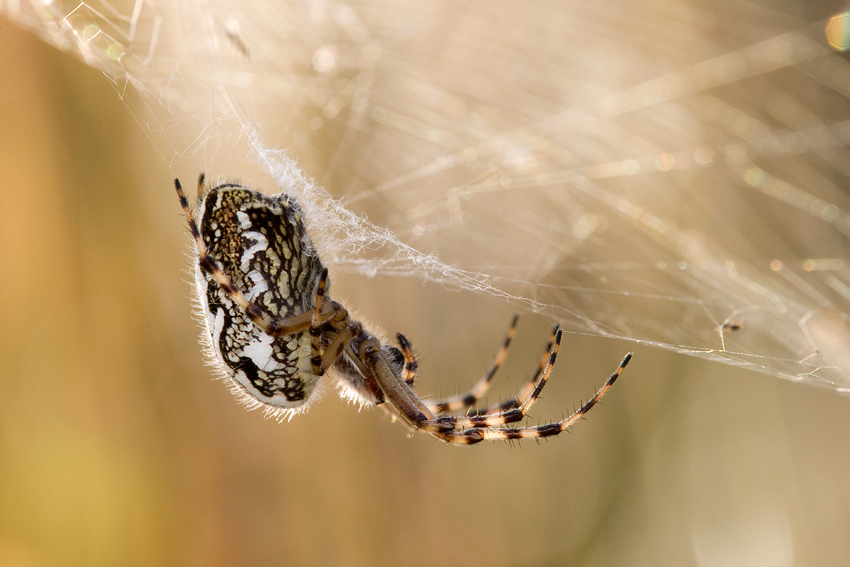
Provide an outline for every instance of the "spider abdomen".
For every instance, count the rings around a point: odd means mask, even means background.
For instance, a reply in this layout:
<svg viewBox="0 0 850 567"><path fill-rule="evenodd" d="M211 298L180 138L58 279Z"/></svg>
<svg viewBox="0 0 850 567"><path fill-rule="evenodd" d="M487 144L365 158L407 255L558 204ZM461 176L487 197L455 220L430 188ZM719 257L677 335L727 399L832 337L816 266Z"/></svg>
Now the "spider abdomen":
<svg viewBox="0 0 850 567"><path fill-rule="evenodd" d="M201 201L200 233L210 257L250 301L275 318L286 318L310 311L314 302L317 279L323 267L315 254L302 222L300 207L284 195L270 196L236 185L221 185L210 190ZM199 297L204 316L209 349L224 373L236 383L250 406L258 402L281 408L294 409L304 405L309 400L319 377L312 371L310 337L305 330L276 338L260 329L209 272L198 265L196 276Z"/></svg>

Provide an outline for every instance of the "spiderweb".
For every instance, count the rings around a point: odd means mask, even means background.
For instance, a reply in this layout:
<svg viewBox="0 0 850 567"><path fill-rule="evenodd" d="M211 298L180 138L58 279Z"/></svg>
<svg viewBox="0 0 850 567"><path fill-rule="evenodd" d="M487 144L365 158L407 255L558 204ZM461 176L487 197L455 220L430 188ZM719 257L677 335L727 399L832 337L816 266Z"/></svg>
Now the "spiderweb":
<svg viewBox="0 0 850 567"><path fill-rule="evenodd" d="M10 19L104 72L170 167L189 159L203 166L227 160L258 168L302 202L325 262L335 270L406 276L485 294L560 321L568 331L627 339L841 391L850 392L850 273L848 269L850 144L850 66L844 51L850 44L850 18L838 6L685 1L415 2L404 0L323 1L65 2L8 0L0 5Z"/></svg>

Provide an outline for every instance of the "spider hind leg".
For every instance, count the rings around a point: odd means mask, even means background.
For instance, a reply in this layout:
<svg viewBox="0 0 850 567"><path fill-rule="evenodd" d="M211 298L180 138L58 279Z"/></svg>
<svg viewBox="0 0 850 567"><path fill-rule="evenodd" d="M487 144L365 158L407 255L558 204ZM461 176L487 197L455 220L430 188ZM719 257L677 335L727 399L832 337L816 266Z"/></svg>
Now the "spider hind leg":
<svg viewBox="0 0 850 567"><path fill-rule="evenodd" d="M503 426L525 419L547 383L557 358L563 331L555 327L544 365L532 387L526 385L514 400L507 402L511 407L504 409L497 405L491 413L478 414L460 417L442 415L431 410L432 405L424 407L400 373L393 375L384 361L378 359L375 355L363 357L384 392L389 403L411 427L428 433L451 444L464 445L474 444L486 440L505 440L541 438L557 435L568 429L596 405L608 391L623 371L631 358L631 353L626 355L616 370L590 400L563 420L536 426L508 427Z"/></svg>
<svg viewBox="0 0 850 567"><path fill-rule="evenodd" d="M488 370L468 392L437 401L427 403L428 407L436 414L442 414L459 411L474 405L485 395L492 383L493 378L503 363L516 332L519 315L515 313L511 322L502 344L493 362ZM551 342L547 351L551 349Z"/></svg>
<svg viewBox="0 0 850 567"><path fill-rule="evenodd" d="M464 417L442 416L437 418L437 422L444 426L440 429L463 430L478 429L500 427L507 424L520 421L526 417L530 409L538 399L550 376L558 355L562 335L562 331L556 326L553 331L549 350L546 357L546 362L539 379L530 390L526 387L510 403L516 402L516 406L485 414L477 414Z"/></svg>

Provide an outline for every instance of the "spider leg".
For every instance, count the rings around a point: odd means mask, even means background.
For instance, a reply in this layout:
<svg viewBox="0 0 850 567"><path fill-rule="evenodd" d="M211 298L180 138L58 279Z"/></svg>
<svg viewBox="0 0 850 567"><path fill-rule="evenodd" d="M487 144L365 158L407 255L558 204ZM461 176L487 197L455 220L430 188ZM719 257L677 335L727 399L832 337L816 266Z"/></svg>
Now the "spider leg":
<svg viewBox="0 0 850 567"><path fill-rule="evenodd" d="M389 403L412 428L424 431L449 443L461 445L473 444L485 440L505 440L529 438L541 438L556 435L568 429L592 408L607 392L625 368L631 358L631 353L627 354L616 370L590 400L564 420L543 425L513 428L499 427L510 422L521 420L536 400L546 383L556 359L561 335L560 329L556 334L543 375L528 397L523 400L520 407L496 414L467 417L436 417L414 393L401 377L393 374L387 362L380 354L380 345L374 337L369 337L373 344L362 343L358 353L360 359L371 371Z"/></svg>
<svg viewBox="0 0 850 567"><path fill-rule="evenodd" d="M396 334L398 341L405 359L405 364L402 377L406 384L412 388L418 367L418 364L411 344L407 338L400 333ZM437 413L430 404L427 404L431 410Z"/></svg>
<svg viewBox="0 0 850 567"><path fill-rule="evenodd" d="M323 353L319 354L320 351L315 351L311 360L313 371L317 376L322 376L336 361L354 337L351 325L347 325L344 330L340 332L328 346ZM313 328L310 329L312 338Z"/></svg>
<svg viewBox="0 0 850 567"><path fill-rule="evenodd" d="M521 389L519 393L513 398L484 408L480 408L469 412L466 416L474 416L491 414L506 411L520 407L522 401L528 397L534 389L540 377L546 368L549 357L559 327L556 323L552 334L542 356L538 367L535 373Z"/></svg>
<svg viewBox="0 0 850 567"><path fill-rule="evenodd" d="M415 429L423 429L421 424L434 421L436 417L433 413L416 395L411 388L400 375L396 375L392 370L389 363L382 353L380 343L374 336L368 335L361 341L353 358L357 363L365 366L361 370L364 375L374 378L383 393L385 398L404 420Z"/></svg>
<svg viewBox="0 0 850 567"><path fill-rule="evenodd" d="M312 312L311 321L309 330L311 350L311 364L314 375L322 376L330 365L335 361L344 348L346 343L352 338L349 329L347 336L341 332L323 354L321 350L321 312L324 300L325 288L327 284L328 270L323 267L317 286L314 308ZM332 358L326 358L331 353Z"/></svg>
<svg viewBox="0 0 850 567"><path fill-rule="evenodd" d="M222 289L259 328L270 335L278 337L312 328L316 319L316 311L307 312L291 317L283 319L273 319L263 308L252 302L248 301L245 297L233 284L230 279L221 269L209 254L182 188L179 179L175 179L175 188L197 250L199 267L212 276L215 281ZM339 316L336 304L330 304L322 307L319 317L320 325ZM203 183L203 176L198 181Z"/></svg>
<svg viewBox="0 0 850 567"><path fill-rule="evenodd" d="M574 412L568 417L558 422L535 426L514 428L490 429L474 429L480 433L483 440L493 440L500 439L505 440L531 438L542 438L557 435L568 429L586 414L608 391L625 368L633 355L629 352L624 358L617 369L597 392L580 408Z"/></svg>
<svg viewBox="0 0 850 567"><path fill-rule="evenodd" d="M205 190L204 184L205 182L205 173L201 172L199 175L196 192L196 201L200 200L204 194Z"/></svg>
<svg viewBox="0 0 850 567"><path fill-rule="evenodd" d="M472 415L463 417L447 416L441 416L437 418L437 422L442 425L443 430L447 427L454 429L467 429L496 427L523 420L532 406L536 401L547 383L558 355L562 332L556 325L550 344L550 349L547 354L545 366L540 373L540 379L535 383L531 383L532 388L526 393L522 393L509 403L516 401L516 405L503 410L487 414Z"/></svg>
<svg viewBox="0 0 850 567"><path fill-rule="evenodd" d="M321 313L324 300L325 290L327 284L328 274L327 268L323 268L317 285L315 303L312 315L311 327L317 329L321 324Z"/></svg>
<svg viewBox="0 0 850 567"><path fill-rule="evenodd" d="M558 422L535 426L511 428L492 428L483 426L451 431L444 431L435 435L450 443L464 445L476 443L485 440L505 440L541 438L557 435L568 429L586 414L608 391L627 365L632 356L629 352L624 358L617 369L596 393L593 397L568 417ZM541 388L539 383L535 390Z"/></svg>
<svg viewBox="0 0 850 567"><path fill-rule="evenodd" d="M467 393L432 402L427 402L428 407L436 414L458 411L473 405L484 395L491 385L494 376L505 360L510 344L515 334L519 315L514 315L501 347L489 369ZM535 382L539 372L533 380ZM474 414L484 413L479 411ZM551 345L547 351L551 349Z"/></svg>
<svg viewBox="0 0 850 567"><path fill-rule="evenodd" d="M483 437L479 429L471 429L464 431L453 431L450 426L440 425L432 411L418 398L407 383L400 376L393 373L388 362L381 353L380 344L374 337L368 337L360 345L355 358L364 365L367 373L374 378L384 395L385 399L397 415L403 419L412 429L424 431L434 436L456 444L470 444L482 441ZM442 431L446 426L448 431Z"/></svg>
<svg viewBox="0 0 850 567"><path fill-rule="evenodd" d="M385 399L412 428L424 431L444 440L457 444L470 444L483 440L482 430L471 423L486 427L506 423L508 419L513 420L523 419L521 415L499 416L495 415L469 418L436 417L431 411L416 395L402 377L392 372L388 362L380 352L380 344L375 338L370 336L362 341L356 357L366 366L367 374L373 376L384 394ZM550 356L550 363L547 368L547 378L557 354L557 342ZM532 399L527 405L514 411L515 415L526 410L533 402ZM471 420L466 429L455 429L463 426L460 420ZM536 397L545 382L542 380L533 393Z"/></svg>

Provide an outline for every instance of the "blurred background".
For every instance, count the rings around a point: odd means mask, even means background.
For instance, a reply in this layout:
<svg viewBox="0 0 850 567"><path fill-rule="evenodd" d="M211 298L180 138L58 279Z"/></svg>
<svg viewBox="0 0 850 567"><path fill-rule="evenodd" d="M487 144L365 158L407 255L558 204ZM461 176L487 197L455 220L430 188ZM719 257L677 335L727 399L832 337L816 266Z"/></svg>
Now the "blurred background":
<svg viewBox="0 0 850 567"><path fill-rule="evenodd" d="M528 8L506 3L293 3L298 20L279 17L276 6L221 9L210 26L191 9L138 4L98 10L135 45L137 59L112 69L121 54L70 49L68 31L5 4L0 24L0 267L0 565L522 565L838 565L850 563L850 414L847 396L847 238L841 223L849 205L843 121L848 119L844 24L826 30L845 5L837 2L702 3L666 2L543 3ZM533 371L555 321L566 325L562 356L530 423L558 420L593 394L628 350L636 357L604 402L568 433L550 441L454 448L391 422L384 412L348 406L330 387L308 413L281 424L244 410L203 363L191 301L189 238L171 183L176 175L190 188L199 171L251 180L273 193L279 180L257 164L290 148L307 175L351 210L400 239L358 243L322 190L293 186L307 209L332 273L334 295L378 328L410 336L420 356L419 392L450 395L471 385L490 364L513 312L523 313L514 347L487 400L509 397ZM800 266L784 296L770 275L781 270L775 262ZM399 241L446 262L434 269L406 256ZM630 213L612 198L654 204L654 220ZM272 62L280 73L261 85L249 73ZM221 108L256 125L266 145L259 149L246 126ZM701 255L711 260L683 277L682 263ZM224 75L214 93L201 79L217 72ZM742 323L739 331L719 331L726 319ZM565 202L555 189L582 187ZM86 11L68 6L64 23ZM751 46L773 46L761 60ZM806 327L820 316L831 324ZM451 160L471 164L451 171Z"/></svg>

